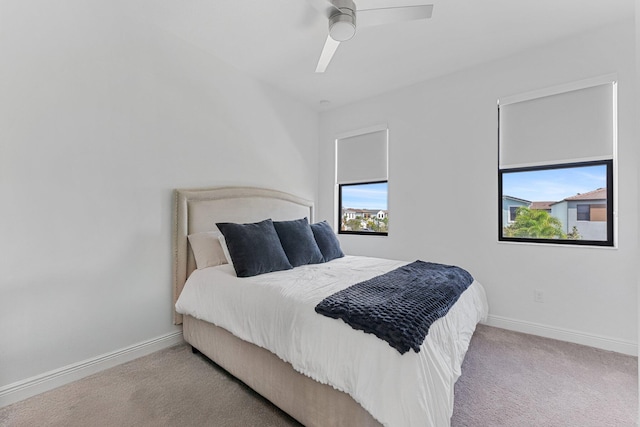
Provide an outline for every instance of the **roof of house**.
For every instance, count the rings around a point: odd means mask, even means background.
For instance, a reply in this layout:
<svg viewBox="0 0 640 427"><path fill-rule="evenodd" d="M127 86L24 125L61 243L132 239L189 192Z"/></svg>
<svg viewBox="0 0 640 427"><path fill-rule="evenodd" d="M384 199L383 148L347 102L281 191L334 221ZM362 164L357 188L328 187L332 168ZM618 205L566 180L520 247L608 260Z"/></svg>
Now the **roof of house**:
<svg viewBox="0 0 640 427"><path fill-rule="evenodd" d="M607 200L607 192L606 188L599 188L589 192L578 194L577 195L565 198L564 200L568 201L585 200Z"/></svg>
<svg viewBox="0 0 640 427"><path fill-rule="evenodd" d="M533 201L529 207L529 208L535 210L547 210L551 209L551 205L557 202L554 201Z"/></svg>
<svg viewBox="0 0 640 427"><path fill-rule="evenodd" d="M387 213L387 210L379 209L372 209L352 208L343 208L343 212L365 213L373 214L377 214L378 212L382 212Z"/></svg>
<svg viewBox="0 0 640 427"><path fill-rule="evenodd" d="M532 203L531 201L515 197L507 195L503 195L502 199L508 199L520 202L530 204L528 203Z"/></svg>

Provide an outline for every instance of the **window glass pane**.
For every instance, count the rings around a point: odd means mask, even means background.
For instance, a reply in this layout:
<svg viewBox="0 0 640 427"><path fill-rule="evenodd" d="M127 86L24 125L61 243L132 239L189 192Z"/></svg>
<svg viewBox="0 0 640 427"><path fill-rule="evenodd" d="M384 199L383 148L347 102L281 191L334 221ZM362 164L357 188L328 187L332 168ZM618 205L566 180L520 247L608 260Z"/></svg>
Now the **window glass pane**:
<svg viewBox="0 0 640 427"><path fill-rule="evenodd" d="M343 184L339 186L339 208L340 222L339 233L368 234L380 234L385 235L388 233L389 221L389 212L387 207L388 193L388 184L385 180L384 182L379 182L356 184Z"/></svg>
<svg viewBox="0 0 640 427"><path fill-rule="evenodd" d="M590 205L583 204L579 204L578 206L577 204L577 220L580 221L589 221L590 219Z"/></svg>
<svg viewBox="0 0 640 427"><path fill-rule="evenodd" d="M511 169L499 171L499 178L501 205L501 215L500 240L528 241L579 244L613 245L612 163L610 160L603 161L541 167Z"/></svg>
<svg viewBox="0 0 640 427"><path fill-rule="evenodd" d="M509 221L511 222L515 221L517 210L517 206L510 206L509 209Z"/></svg>

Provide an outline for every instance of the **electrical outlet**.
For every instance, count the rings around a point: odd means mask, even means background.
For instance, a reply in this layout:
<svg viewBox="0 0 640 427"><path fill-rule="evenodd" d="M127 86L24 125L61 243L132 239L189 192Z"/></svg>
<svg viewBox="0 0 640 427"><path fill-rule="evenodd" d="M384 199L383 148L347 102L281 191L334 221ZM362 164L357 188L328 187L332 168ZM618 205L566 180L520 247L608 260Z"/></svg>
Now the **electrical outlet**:
<svg viewBox="0 0 640 427"><path fill-rule="evenodd" d="M543 303L544 301L544 293L543 291L539 289L535 289L534 292L534 302L539 303Z"/></svg>

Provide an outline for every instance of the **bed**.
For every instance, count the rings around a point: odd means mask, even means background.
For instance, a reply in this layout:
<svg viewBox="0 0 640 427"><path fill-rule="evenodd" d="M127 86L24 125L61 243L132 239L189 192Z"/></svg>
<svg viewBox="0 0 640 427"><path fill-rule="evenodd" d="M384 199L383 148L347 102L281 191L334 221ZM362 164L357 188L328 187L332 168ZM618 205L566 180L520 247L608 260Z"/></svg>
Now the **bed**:
<svg viewBox="0 0 640 427"><path fill-rule="evenodd" d="M234 266L216 261L205 268L197 268L193 247L197 246L194 236L211 237L217 223L256 223L269 218L275 221L289 221L307 218L312 224L314 220L313 203L297 196L274 190L245 187L222 187L216 188L175 190L174 255L174 322L183 325L184 338L189 344L306 426L448 425L453 408L453 386L460 374L460 367L476 324L487 316L488 307L482 286L474 281L444 317L433 324L418 353L412 351L402 354L375 336L353 329L340 320L324 317L313 311L313 306L327 295L354 283L407 264L403 261L348 256L246 278L235 277Z"/></svg>

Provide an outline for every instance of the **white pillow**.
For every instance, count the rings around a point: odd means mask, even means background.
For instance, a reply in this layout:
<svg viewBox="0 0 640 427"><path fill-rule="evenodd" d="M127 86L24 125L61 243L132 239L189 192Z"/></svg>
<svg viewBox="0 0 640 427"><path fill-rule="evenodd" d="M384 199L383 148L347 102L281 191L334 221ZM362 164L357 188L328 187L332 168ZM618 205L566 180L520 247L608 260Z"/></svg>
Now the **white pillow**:
<svg viewBox="0 0 640 427"><path fill-rule="evenodd" d="M233 264L224 235L221 233L217 233L219 234L218 239L221 247L223 251L224 256L227 263L233 266Z"/></svg>
<svg viewBox="0 0 640 427"><path fill-rule="evenodd" d="M221 243L218 237L223 235L218 231L211 231L209 232L202 232L188 235L188 239L196 262L196 268L199 269L226 264L227 262Z"/></svg>

